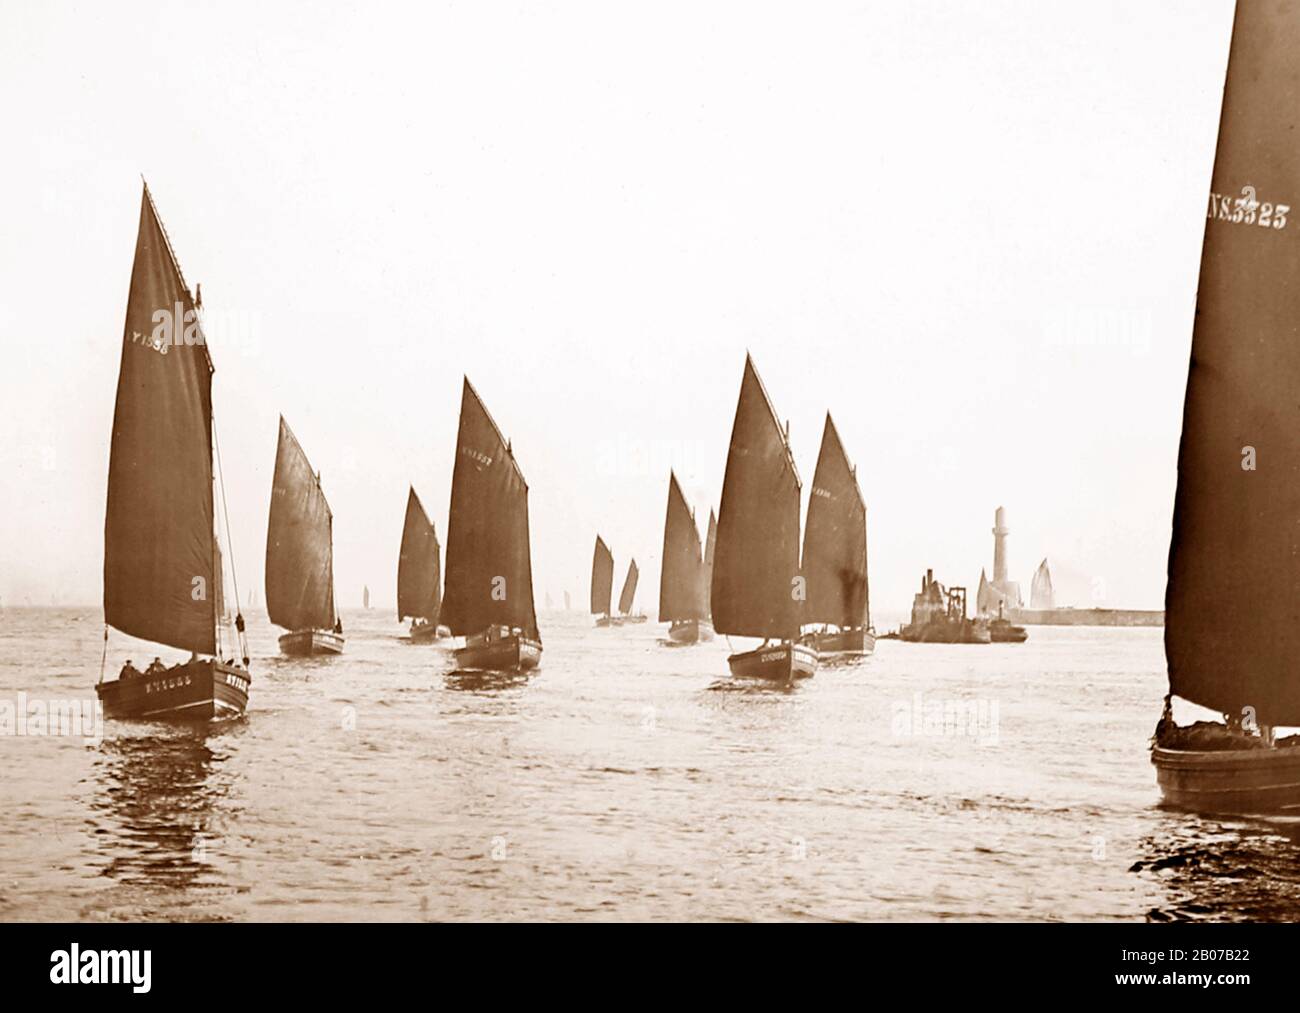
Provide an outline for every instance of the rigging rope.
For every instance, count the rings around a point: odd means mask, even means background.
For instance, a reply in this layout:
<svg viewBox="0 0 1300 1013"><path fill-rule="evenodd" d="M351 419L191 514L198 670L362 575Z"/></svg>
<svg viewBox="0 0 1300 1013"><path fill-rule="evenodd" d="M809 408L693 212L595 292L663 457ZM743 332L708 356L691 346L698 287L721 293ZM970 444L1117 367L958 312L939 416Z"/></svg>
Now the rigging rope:
<svg viewBox="0 0 1300 1013"><path fill-rule="evenodd" d="M245 668L249 666L249 660L245 630L245 625L241 605L234 558L233 538L229 522L227 498L224 486L224 475L215 416L213 416L213 436L217 467L218 484L221 492L222 512L230 558L230 566L232 577L232 583L236 604L235 628L237 633L242 657Z"/></svg>

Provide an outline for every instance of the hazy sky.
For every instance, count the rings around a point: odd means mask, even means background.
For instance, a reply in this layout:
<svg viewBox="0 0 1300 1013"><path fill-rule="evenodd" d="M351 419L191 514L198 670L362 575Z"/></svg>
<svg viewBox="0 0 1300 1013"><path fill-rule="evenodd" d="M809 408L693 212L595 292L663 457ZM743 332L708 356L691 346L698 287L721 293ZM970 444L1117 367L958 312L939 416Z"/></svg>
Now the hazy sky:
<svg viewBox="0 0 1300 1013"><path fill-rule="evenodd" d="M1231 0L752 3L74 3L0 1L0 131L6 212L0 234L0 502L0 598L98 602L108 446L143 173L191 285L200 281L216 370L214 397L242 593L260 586L278 414L284 413L317 469L333 509L339 603L392 603L407 484L413 484L444 534L462 373L468 373L509 438L530 485L536 593L586 595L595 532L612 545L620 578L630 553L642 564L641 606L654 613L669 466L704 519L718 496L746 348L790 429L807 496L826 409L833 411L867 499L874 610L903 611L925 566L947 583L974 583L990 561L993 508L1008 507L1012 575L1026 586L1041 556L1100 581L1105 605L1161 606L1198 263L1232 12Z"/></svg>

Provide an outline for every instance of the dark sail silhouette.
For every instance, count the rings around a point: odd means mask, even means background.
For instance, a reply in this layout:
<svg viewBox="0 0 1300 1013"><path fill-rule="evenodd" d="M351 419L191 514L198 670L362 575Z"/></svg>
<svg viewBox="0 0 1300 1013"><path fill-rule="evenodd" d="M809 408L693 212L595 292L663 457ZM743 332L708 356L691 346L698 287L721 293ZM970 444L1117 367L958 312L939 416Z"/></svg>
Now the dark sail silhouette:
<svg viewBox="0 0 1300 1013"><path fill-rule="evenodd" d="M625 616L631 611L639 579L639 569L634 558L630 564L620 595L619 606L619 612Z"/></svg>
<svg viewBox="0 0 1300 1013"><path fill-rule="evenodd" d="M440 620L456 635L469 637L498 626L521 630L526 639L540 643L534 609L528 519L528 487L509 446L470 382L464 379L446 546L446 580Z"/></svg>
<svg viewBox="0 0 1300 1013"><path fill-rule="evenodd" d="M701 619L705 617L703 586L703 563L699 536L694 519L675 475L670 473L662 556L659 605L659 621L666 622Z"/></svg>
<svg viewBox="0 0 1300 1013"><path fill-rule="evenodd" d="M712 580L716 548L717 528L716 513L711 508L709 517L703 557L704 567L703 591L705 615L712 616L711 596Z"/></svg>
<svg viewBox="0 0 1300 1013"><path fill-rule="evenodd" d="M222 558L215 527L211 378L214 370L193 300L146 185L143 193L123 338L111 441L106 505L103 602L106 624L126 634L194 653L190 661L159 672L140 673L127 664L117 680L101 681L96 690L108 716L205 718L244 712L249 685L248 659L237 601L235 625L243 666L232 659L235 645L219 643L219 629L225 607Z"/></svg>
<svg viewBox="0 0 1300 1013"><path fill-rule="evenodd" d="M787 638L797 636L800 618L792 585L799 572L800 480L782 428L751 359L747 356L726 466L718 523L711 594L715 629L723 634L768 638Z"/></svg>
<svg viewBox="0 0 1300 1013"><path fill-rule="evenodd" d="M820 452L813 480L803 544L802 568L806 581L805 622L833 624L842 628L869 626L866 526L866 509L853 467L849 462L833 420L827 413Z"/></svg>
<svg viewBox="0 0 1300 1013"><path fill-rule="evenodd" d="M265 570L266 609L271 622L290 631L332 630L336 623L332 565L332 515L315 472L285 420L281 416L269 518Z"/></svg>
<svg viewBox="0 0 1300 1013"><path fill-rule="evenodd" d="M434 526L428 517L413 487L409 491L399 558L397 591L399 621L411 618L437 623L441 605L441 575L440 548Z"/></svg>
<svg viewBox="0 0 1300 1013"><path fill-rule="evenodd" d="M1300 601L1300 444L1295 435L1300 419L1300 349L1295 328L1300 317L1300 235L1291 202L1300 200L1300 57L1300 7L1260 1L1237 4L1203 250L1180 447L1166 598L1165 644L1171 693L1226 715L1229 726L1200 722L1188 728L1175 727L1169 702L1157 728L1153 760L1167 802L1206 811L1256 812L1300 806L1300 749L1273 747L1272 725L1300 725L1300 679L1293 670L1300 644L1295 602Z"/></svg>
<svg viewBox="0 0 1300 1013"><path fill-rule="evenodd" d="M608 615L612 610L613 568L614 567L612 553L599 535L597 535L593 553L590 599L590 612L594 615Z"/></svg>
<svg viewBox="0 0 1300 1013"><path fill-rule="evenodd" d="M104 583L105 622L128 635L211 656L216 650L216 610L211 399L212 362L197 323L192 300L145 187L130 287L111 441L105 530Z"/></svg>

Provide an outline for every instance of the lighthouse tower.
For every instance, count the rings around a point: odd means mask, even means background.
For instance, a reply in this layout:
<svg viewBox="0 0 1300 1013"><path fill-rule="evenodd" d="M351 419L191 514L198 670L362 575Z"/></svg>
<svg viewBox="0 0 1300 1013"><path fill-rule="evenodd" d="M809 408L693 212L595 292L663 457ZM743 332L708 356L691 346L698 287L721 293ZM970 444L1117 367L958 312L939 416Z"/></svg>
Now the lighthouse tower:
<svg viewBox="0 0 1300 1013"><path fill-rule="evenodd" d="M1007 581L1007 568L1006 541L1009 530L1006 526L1005 509L999 505L995 512L995 523L992 533L994 537L994 585L1000 589Z"/></svg>
<svg viewBox="0 0 1300 1013"><path fill-rule="evenodd" d="M1018 582L1008 580L1007 549L1007 538L1009 530L1006 524L1005 508L999 506L995 512L995 522L992 532L994 536L994 564L992 581L987 581L982 574L977 600L977 611L982 615L997 615L1000 606L1010 609L1018 609L1024 606Z"/></svg>

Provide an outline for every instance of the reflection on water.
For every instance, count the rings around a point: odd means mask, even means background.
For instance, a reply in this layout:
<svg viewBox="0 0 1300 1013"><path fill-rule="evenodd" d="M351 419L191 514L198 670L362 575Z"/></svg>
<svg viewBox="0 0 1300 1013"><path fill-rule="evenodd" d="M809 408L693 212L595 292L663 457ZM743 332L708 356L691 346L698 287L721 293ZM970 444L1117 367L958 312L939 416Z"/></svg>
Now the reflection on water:
<svg viewBox="0 0 1300 1013"><path fill-rule="evenodd" d="M454 669L446 673L443 683L450 689L464 692L485 693L497 693L527 685L537 670L508 672L496 672L473 669Z"/></svg>

